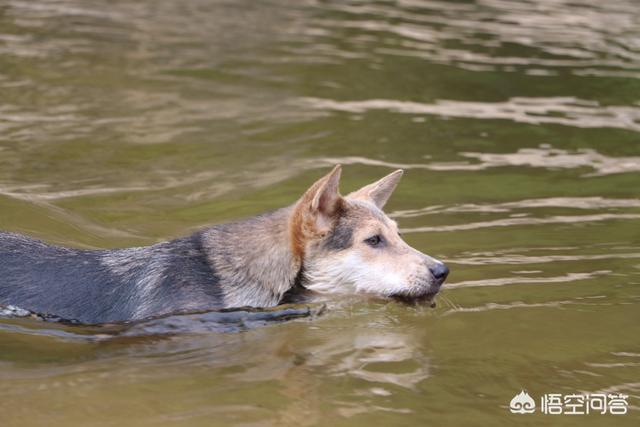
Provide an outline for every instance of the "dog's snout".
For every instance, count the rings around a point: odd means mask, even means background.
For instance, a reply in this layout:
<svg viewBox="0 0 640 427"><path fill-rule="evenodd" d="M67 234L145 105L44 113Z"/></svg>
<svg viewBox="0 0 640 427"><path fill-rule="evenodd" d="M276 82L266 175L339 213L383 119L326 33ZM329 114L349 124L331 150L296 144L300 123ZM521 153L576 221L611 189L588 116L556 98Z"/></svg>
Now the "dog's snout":
<svg viewBox="0 0 640 427"><path fill-rule="evenodd" d="M443 263L439 263L434 266L429 267L429 270L435 279L440 281L443 282L449 274L449 270L447 266Z"/></svg>

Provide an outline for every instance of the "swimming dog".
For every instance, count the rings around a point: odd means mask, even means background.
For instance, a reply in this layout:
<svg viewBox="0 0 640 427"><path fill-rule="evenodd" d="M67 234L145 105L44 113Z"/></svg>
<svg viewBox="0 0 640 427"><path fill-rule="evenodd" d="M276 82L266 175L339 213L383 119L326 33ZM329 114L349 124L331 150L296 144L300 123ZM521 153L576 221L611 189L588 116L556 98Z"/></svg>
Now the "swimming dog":
<svg viewBox="0 0 640 427"><path fill-rule="evenodd" d="M55 246L14 233L0 233L0 303L89 323L138 320L170 313L238 307L270 307L278 305L290 290L300 288L321 293L364 293L403 299L432 299L450 272L443 263L414 249L402 240L396 223L381 211L404 173L398 170L346 196L341 196L338 189L341 171L339 164L328 174L314 183L293 205L241 221L208 227L189 236L145 247L105 250L82 250Z"/></svg>

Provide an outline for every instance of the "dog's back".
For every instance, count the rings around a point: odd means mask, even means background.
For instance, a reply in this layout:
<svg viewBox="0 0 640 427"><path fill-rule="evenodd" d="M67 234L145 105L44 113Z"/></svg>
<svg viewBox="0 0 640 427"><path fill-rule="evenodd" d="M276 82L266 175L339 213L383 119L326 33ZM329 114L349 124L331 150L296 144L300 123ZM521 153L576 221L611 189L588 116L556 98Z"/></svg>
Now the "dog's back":
<svg viewBox="0 0 640 427"><path fill-rule="evenodd" d="M148 247L113 250L88 251L54 246L17 234L0 232L0 304L11 304L37 312L54 314L66 318L96 323L127 319L132 320L186 309L211 308L220 305L220 296L215 282L216 276L212 271L202 251L198 234Z"/></svg>

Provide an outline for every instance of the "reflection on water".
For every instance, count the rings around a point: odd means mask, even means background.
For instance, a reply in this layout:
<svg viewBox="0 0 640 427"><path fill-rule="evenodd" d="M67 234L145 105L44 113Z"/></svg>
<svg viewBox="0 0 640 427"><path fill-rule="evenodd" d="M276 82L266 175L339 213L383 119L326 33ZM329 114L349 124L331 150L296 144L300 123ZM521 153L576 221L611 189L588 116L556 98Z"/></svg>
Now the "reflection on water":
<svg viewBox="0 0 640 427"><path fill-rule="evenodd" d="M601 154L591 149L583 149L575 153L570 153L565 150L553 149L549 147L542 147L538 149L522 149L513 154L467 153L461 153L462 156L479 160L481 164L471 165L471 169L478 169L503 166L521 166L555 168L578 168L583 167L595 169L594 171L586 176L595 176L622 173L640 172L640 157L609 157Z"/></svg>
<svg viewBox="0 0 640 427"><path fill-rule="evenodd" d="M436 171L477 171L496 167L525 166L529 167L566 169L587 168L595 170L585 176L596 176L623 173L640 172L640 157L610 157L599 153L591 149L582 149L576 152L571 152L544 145L538 148L522 148L514 153L490 153L462 152L458 153L461 157L474 159L478 161L473 163L463 161L426 163L422 164L408 163L393 163L359 157L324 158L320 161L329 164L341 163L346 164L357 164L408 169L424 169Z"/></svg>
<svg viewBox="0 0 640 427"><path fill-rule="evenodd" d="M600 197L588 197L584 198L576 197L553 197L555 198L533 199L494 204L471 204L467 203L453 206L435 206L418 209L396 211L391 214L398 218L409 218L424 215L429 215L460 212L495 213L511 212L517 209L550 208L566 208L586 210L595 210L609 208L635 208L640 207L640 199L607 199Z"/></svg>
<svg viewBox="0 0 640 427"><path fill-rule="evenodd" d="M16 387L5 391L5 396L18 397L27 392L38 402L49 391L74 386L71 395L99 395L100 390L91 386L91 382L102 381L110 389L133 381L144 384L149 381L167 383L180 372L193 376L194 385L235 395L251 394L250 388L263 387L271 382L281 382L283 386L276 392L286 400L281 408L269 415L269 419L312 425L323 419L322 405L332 404L343 417L373 411L387 411L395 413L413 413L417 408L400 408L392 403L393 396L416 392L416 386L429 377L430 363L421 339L424 332L392 326L398 314L381 307L376 308L387 314L387 323L370 324L365 306L351 311L349 328L345 328L339 318L345 315L339 304L333 304L331 318L318 318L310 329L308 321L285 323L278 327L252 329L244 334L232 333L205 334L204 328L158 340L148 336L138 340L120 341L116 340L104 341L91 351L86 349L75 355L62 353L59 357L75 361L71 368L75 379L69 380L66 368L52 370L40 368L47 361L45 356L28 369L1 372L3 381L10 381ZM226 405L223 397L214 412L226 418L242 412L250 416L261 408L253 401L244 405ZM71 352L75 341L62 334L40 334L40 345L48 345L46 339L63 339ZM13 343L8 347L11 352L23 345L28 350L30 343ZM108 381L101 374L111 370L110 366L116 369ZM318 389L327 386L334 388L333 392L321 394ZM43 387L27 385L32 380L42 381ZM156 422L162 420L162 416L155 415L150 418ZM1 332L15 332L3 327ZM95 350L100 356L92 357ZM159 389L160 396L167 393ZM340 386L349 383L348 389ZM162 366L155 366L162 360Z"/></svg>
<svg viewBox="0 0 640 427"><path fill-rule="evenodd" d="M558 1L525 1L481 0L470 3L410 0L399 2L401 8L392 3L371 5L367 4L332 5L330 9L341 12L346 19L320 19L319 26L335 30L354 29L370 37L357 38L353 45L377 44L375 52L402 56L415 56L436 63L453 64L472 70L496 70L512 72L524 66L531 75L546 75L560 73L566 66L579 75L620 75L637 77L640 48L637 37L638 26L637 5L632 1L619 1L602 4L590 2ZM513 45L521 46L520 52L509 48Z"/></svg>
<svg viewBox="0 0 640 427"><path fill-rule="evenodd" d="M596 215L555 216L540 218L510 218L472 223L468 223L456 225L442 226L444 225L409 228L402 229L402 232L410 233L427 232L440 232L477 229L482 228L502 227L528 225L538 225L564 223L574 224L580 222L591 222L617 220L632 219L640 219L640 214L600 214Z"/></svg>
<svg viewBox="0 0 640 427"><path fill-rule="evenodd" d="M611 273L610 269L609 270L595 271L584 273L569 273L560 276L546 277L537 277L529 275L525 276L511 276L507 278L495 278L479 280L457 282L449 285L452 288L474 287L495 286L502 286L526 283L527 284L548 284L566 282L576 282L582 280L594 278Z"/></svg>
<svg viewBox="0 0 640 427"><path fill-rule="evenodd" d="M178 317L114 329L80 327L16 317L0 321L0 411L3 425L124 425L442 425L512 425L505 406L522 388L535 394L610 391L630 394L630 414L616 419L616 425L636 425L640 416L637 330L640 276L640 96L640 9L636 1L530 0L269 1L7 0L0 3L0 228L71 246L102 248L147 244L186 234L197 228L292 204L310 183L336 162L345 164L342 187L344 194L399 167L407 171L388 207L410 245L446 261L453 271L433 309L364 300L332 301L324 316L269 324L221 323L209 317ZM559 425L606 425L610 419L588 416L553 419ZM535 425L549 421L533 415Z"/></svg>
<svg viewBox="0 0 640 427"><path fill-rule="evenodd" d="M125 337L145 337L154 338L182 334L238 332L301 318L313 319L321 314L325 310L325 306L311 307L283 305L272 309L234 309L218 311L176 314L134 322L121 322L101 325L83 324L76 320L61 318L52 314L37 313L14 306L0 305L0 330L42 336L84 341L114 340ZM12 321L1 321L5 319L26 319L30 321L28 325L23 326Z"/></svg>
<svg viewBox="0 0 640 427"><path fill-rule="evenodd" d="M504 102L470 102L446 100L437 100L434 104L378 99L359 101L338 101L313 98L304 98L300 102L316 109L356 113L362 113L373 110L384 110L396 113L419 115L434 115L450 118L502 119L531 124L554 124L590 128L618 128L636 131L640 130L640 107L612 106L601 107L597 103L571 98L521 98L517 97Z"/></svg>

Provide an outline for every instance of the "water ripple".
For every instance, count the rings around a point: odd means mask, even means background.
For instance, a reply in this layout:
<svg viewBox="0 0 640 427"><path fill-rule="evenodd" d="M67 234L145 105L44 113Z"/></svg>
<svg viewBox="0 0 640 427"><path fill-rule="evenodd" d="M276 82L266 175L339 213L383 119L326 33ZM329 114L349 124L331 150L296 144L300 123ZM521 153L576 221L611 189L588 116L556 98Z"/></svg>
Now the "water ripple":
<svg viewBox="0 0 640 427"><path fill-rule="evenodd" d="M528 166L534 168L559 169L565 169L588 168L594 171L583 175L585 177L603 176L615 174L640 172L640 157L619 157L607 156L592 149L582 149L572 152L566 150L554 148L548 145L542 145L537 148L522 148L514 153L495 153L463 152L459 153L460 156L476 160L477 162L460 161L448 162L414 163L406 163L392 162L355 156L339 157L324 157L313 159L313 161L323 165L346 164L358 164L390 168L415 169L422 169L436 171L477 171L500 167Z"/></svg>
<svg viewBox="0 0 640 427"><path fill-rule="evenodd" d="M560 208L567 208L587 210L597 209L620 208L640 208L640 199L614 199L599 197L550 197L552 198L529 199L511 202L489 204L480 204L468 203L451 206L431 206L418 209L393 211L390 215L397 218L409 218L435 214L468 212L487 213L499 213L510 212L515 209Z"/></svg>
<svg viewBox="0 0 640 427"><path fill-rule="evenodd" d="M633 259L640 258L640 253L618 253L610 254L582 255L555 255L533 256L520 255L486 256L478 257L450 258L446 260L453 264L472 265L511 264L515 265L520 264L536 264L554 262L579 261L588 261L618 259Z"/></svg>
<svg viewBox="0 0 640 427"><path fill-rule="evenodd" d="M446 311L442 314L445 316L459 313L478 312L483 312L495 310L503 310L525 308L557 308L569 304L574 304L574 301L555 301L543 303L531 303L515 302L507 304L489 303L481 306L469 307L456 307Z"/></svg>
<svg viewBox="0 0 640 427"><path fill-rule="evenodd" d="M446 232L453 231L472 230L486 228L531 225L577 223L595 222L615 220L640 219L640 214L596 214L592 215L553 216L541 218L508 218L486 221L452 225L429 226L408 228L401 229L402 232L407 233L436 232Z"/></svg>
<svg viewBox="0 0 640 427"><path fill-rule="evenodd" d="M638 37L640 22L636 4L632 0L602 3L570 0L519 1L511 0L477 0L471 3L466 3L410 0L392 4L352 4L341 2L329 2L327 6L340 14L342 19L324 16L316 21L316 28L327 31L335 36L326 38L334 41L341 32L349 32L354 49L373 49L380 55L420 58L430 62L456 66L465 70L514 72L519 71L536 76L555 75L563 68L576 75L596 75L618 77L621 70L627 70L627 76L640 76L640 45ZM515 45L519 49L509 49Z"/></svg>
<svg viewBox="0 0 640 427"><path fill-rule="evenodd" d="M531 124L556 124L584 128L618 128L639 132L640 128L640 106L603 106L594 101L583 100L573 97L530 98L526 97L515 97L503 102L483 102L444 100L438 100L433 104L387 99L375 99L352 101L339 101L330 99L306 97L299 100L302 105L315 109L356 113L363 113L376 110L382 110L396 113L418 115L433 115L442 117L486 119L502 119Z"/></svg>
<svg viewBox="0 0 640 427"><path fill-rule="evenodd" d="M578 281L592 279L599 276L611 273L609 270L598 270L593 272L573 273L568 273L564 275L547 277L537 277L517 276L500 278L473 280L457 282L448 284L447 287L453 289L473 287L493 287L506 286L520 284L543 284L562 283Z"/></svg>
<svg viewBox="0 0 640 427"><path fill-rule="evenodd" d="M571 169L584 167L593 168L594 172L585 174L584 177L600 176L623 173L640 172L640 157L612 157L601 154L592 149L582 149L572 153L566 150L556 149L549 146L542 146L538 148L524 148L515 153L500 154L496 153L478 153L470 152L460 153L464 157L477 159L480 163L465 166L440 164L440 168L447 170L465 169L465 167L475 170L480 170L494 167L515 166L524 166L553 169Z"/></svg>

